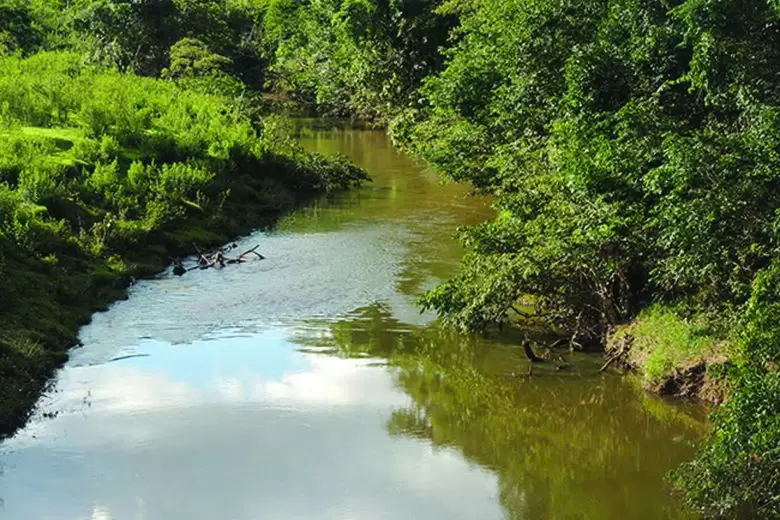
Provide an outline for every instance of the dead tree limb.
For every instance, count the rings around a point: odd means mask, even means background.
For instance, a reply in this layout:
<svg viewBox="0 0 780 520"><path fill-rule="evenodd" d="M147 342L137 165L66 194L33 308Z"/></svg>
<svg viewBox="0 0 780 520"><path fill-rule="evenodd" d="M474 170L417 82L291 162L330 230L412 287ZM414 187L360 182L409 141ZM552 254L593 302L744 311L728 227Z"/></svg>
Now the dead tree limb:
<svg viewBox="0 0 780 520"><path fill-rule="evenodd" d="M236 258L228 258L225 253L238 247L235 243L209 251L205 251L192 241L192 245L197 255L197 264L186 269L179 259L174 259L174 273L180 276L187 272L198 269L204 270L217 267L223 267L228 264L244 263L244 257L251 254L255 255L260 259L266 258L255 250L259 249L259 244L245 251Z"/></svg>
<svg viewBox="0 0 780 520"><path fill-rule="evenodd" d="M599 372L603 372L607 370L610 365L617 359L617 356L612 356L606 361L599 371Z"/></svg>
<svg viewBox="0 0 780 520"><path fill-rule="evenodd" d="M580 333L583 310L580 310L577 316L573 333L569 341L569 347L572 351L575 344L581 347L577 341L576 341Z"/></svg>
<svg viewBox="0 0 780 520"><path fill-rule="evenodd" d="M526 334L522 344L523 349L526 356L531 363L539 363L543 361L543 359L539 358L534 352L531 346L530 340Z"/></svg>
<svg viewBox="0 0 780 520"><path fill-rule="evenodd" d="M259 245L257 245L252 248L242 253L238 256L238 259L241 259L245 256L249 254L254 254L260 259L264 259L265 257L256 251L259 247Z"/></svg>
<svg viewBox="0 0 780 520"><path fill-rule="evenodd" d="M569 339L561 338L552 343L549 347L550 349L554 349L561 346L565 344L569 344L570 340Z"/></svg>
<svg viewBox="0 0 780 520"><path fill-rule="evenodd" d="M527 319L534 317L532 314L527 313L520 310L514 305L510 305L510 308L518 315Z"/></svg>
<svg viewBox="0 0 780 520"><path fill-rule="evenodd" d="M607 360L601 368L599 372L603 372L608 369L611 364L616 361L623 357L627 353L627 348L625 344L621 346L619 351L608 358Z"/></svg>

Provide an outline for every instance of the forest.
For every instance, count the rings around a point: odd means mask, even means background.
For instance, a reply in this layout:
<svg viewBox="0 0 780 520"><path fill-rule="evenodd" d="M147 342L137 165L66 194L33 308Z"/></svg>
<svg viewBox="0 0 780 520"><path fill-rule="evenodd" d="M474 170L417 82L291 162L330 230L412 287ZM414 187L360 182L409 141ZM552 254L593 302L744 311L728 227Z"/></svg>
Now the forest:
<svg viewBox="0 0 780 520"><path fill-rule="evenodd" d="M670 477L692 507L708 517L780 518L780 221L780 4L773 0L27 0L5 0L0 7L0 260L1 373L4 381L0 400L26 410L79 323L120 289L129 275L152 272L193 239L214 243L276 213L303 195L347 187L365 178L343 159L328 160L302 152L271 113L281 110L321 117L347 117L388 130L398 147L427 161L446 178L495 197L496 219L458 232L466 251L459 275L421 297L420 308L434 310L454 328L479 332L509 322L540 321L579 349L601 349L638 373L647 387L662 391L687 374L723 393L706 446ZM63 311L62 302L81 302Z"/></svg>

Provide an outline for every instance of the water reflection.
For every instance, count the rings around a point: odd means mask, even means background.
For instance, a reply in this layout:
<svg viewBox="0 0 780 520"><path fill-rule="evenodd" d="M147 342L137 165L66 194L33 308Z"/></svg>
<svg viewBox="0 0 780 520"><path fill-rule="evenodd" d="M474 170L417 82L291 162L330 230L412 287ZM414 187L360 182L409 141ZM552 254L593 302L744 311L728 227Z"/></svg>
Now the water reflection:
<svg viewBox="0 0 780 520"><path fill-rule="evenodd" d="M5 503L4 518L68 519L73 518L205 519L210 518L490 518L685 518L661 484L664 473L691 454L685 440L699 437L698 421L659 420L621 379L599 374L596 359L575 358L573 371L539 370L530 378L523 376L527 362L519 350L497 340L461 336L429 326L401 322L387 304L377 301L335 319L309 319L252 332L237 328L181 346L150 339L137 346L149 355L61 371L56 391L43 404L42 412L56 412L54 420L39 419L2 448L2 459L10 470L0 478Z"/></svg>
<svg viewBox="0 0 780 520"><path fill-rule="evenodd" d="M439 448L456 449L472 462L495 472L499 479L501 503L508 519L562 518L687 518L662 484L665 473L690 455L692 449L685 441L699 438L704 424L688 416L686 420L661 420L643 405L643 400L618 378L598 373L598 360L582 357L575 359L575 373L561 373L549 368L526 378L522 353L498 342L462 337L430 327L410 328L398 322L386 306L377 304L362 308L330 326L334 350L345 356L384 356L389 358L396 385L412 398L411 405L396 408L385 425L390 435L424 440Z"/></svg>
<svg viewBox="0 0 780 520"><path fill-rule="evenodd" d="M8 478L0 478L4 495L8 498L4 518L68 519L85 518L201 519L314 518L499 518L495 477L486 470L468 466L455 450L433 451L428 442L388 437L383 426L394 408L409 406L408 397L394 387L384 368L372 367L372 359L348 359L298 352L288 340L291 330L274 328L259 334L231 334L218 340L196 341L185 349L160 342L144 346L152 355L103 365L75 367L60 374L59 389L43 407L59 413L55 419L37 421L3 447L3 458L11 469Z"/></svg>

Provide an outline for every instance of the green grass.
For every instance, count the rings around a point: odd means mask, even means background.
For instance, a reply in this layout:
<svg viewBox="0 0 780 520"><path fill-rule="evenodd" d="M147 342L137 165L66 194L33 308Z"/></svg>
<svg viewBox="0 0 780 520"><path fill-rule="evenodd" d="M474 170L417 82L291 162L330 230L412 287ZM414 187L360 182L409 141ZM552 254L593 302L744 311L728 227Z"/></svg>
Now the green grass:
<svg viewBox="0 0 780 520"><path fill-rule="evenodd" d="M48 128L29 126L23 126L18 129L21 133L28 137L35 138L42 138L51 139L59 142L70 143L71 147L76 141L83 139L85 136L82 130L78 128Z"/></svg>
<svg viewBox="0 0 780 520"><path fill-rule="evenodd" d="M722 357L726 350L726 342L715 336L709 328L696 321L681 318L670 309L661 305L654 305L643 311L632 324L618 333L617 339L626 334L631 334L634 338L630 355L632 364L638 367L645 383L657 383L673 375L676 370L684 369Z"/></svg>
<svg viewBox="0 0 780 520"><path fill-rule="evenodd" d="M83 131L78 128L48 128L32 126L20 126L0 131L0 138L5 139L9 139L18 138L33 141L51 143L53 151L45 158L47 162L53 165L73 166L79 163L74 154L74 147L77 143L84 142L87 138Z"/></svg>

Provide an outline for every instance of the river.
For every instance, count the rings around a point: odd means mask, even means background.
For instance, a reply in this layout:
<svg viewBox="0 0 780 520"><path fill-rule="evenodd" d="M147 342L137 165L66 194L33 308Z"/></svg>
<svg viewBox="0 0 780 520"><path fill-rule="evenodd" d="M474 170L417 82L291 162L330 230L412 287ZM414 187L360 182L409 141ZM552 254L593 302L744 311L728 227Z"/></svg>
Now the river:
<svg viewBox="0 0 780 520"><path fill-rule="evenodd" d="M491 212L485 200L468 196L466 187L441 184L436 175L394 149L383 132L311 127L300 136L304 146L325 153L342 152L367 169L375 182L361 189L318 201L289 214L274 227L241 240L240 247L258 244L267 259L176 277L167 272L132 286L129 300L118 302L82 330L83 347L75 350L28 427L0 446L0 518L7 520L151 520L598 519L688 518L663 481L665 473L693 455L691 444L702 436L701 411L673 406L646 395L625 379L598 371L599 357L574 356L571 371L539 370L529 378L523 353L506 340L459 335L438 329L431 314L420 314L413 304L419 294L455 272L462 251L452 236L458 226L483 221Z"/></svg>

